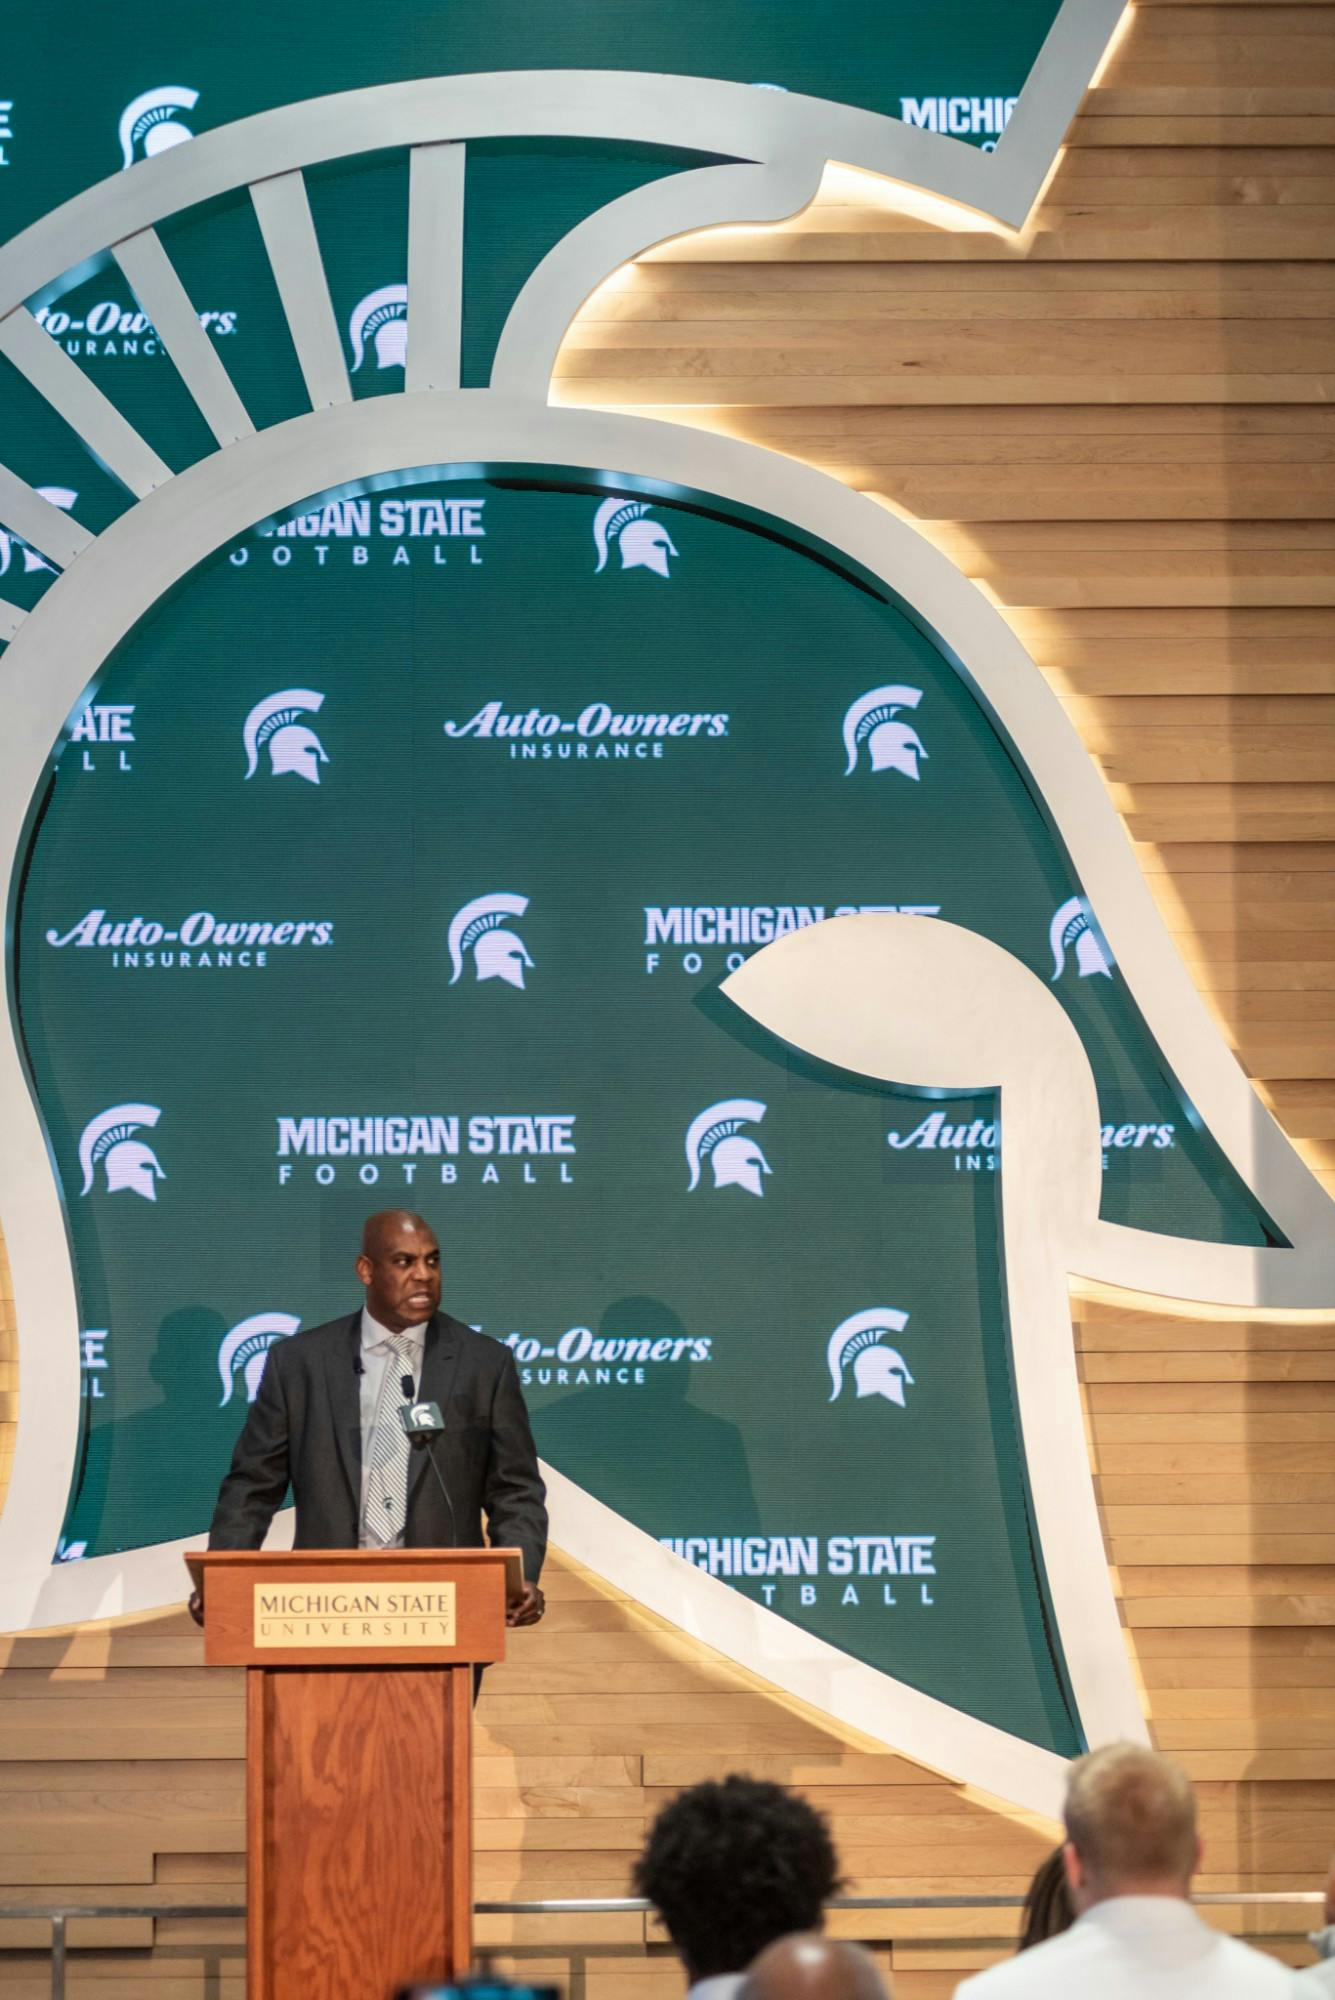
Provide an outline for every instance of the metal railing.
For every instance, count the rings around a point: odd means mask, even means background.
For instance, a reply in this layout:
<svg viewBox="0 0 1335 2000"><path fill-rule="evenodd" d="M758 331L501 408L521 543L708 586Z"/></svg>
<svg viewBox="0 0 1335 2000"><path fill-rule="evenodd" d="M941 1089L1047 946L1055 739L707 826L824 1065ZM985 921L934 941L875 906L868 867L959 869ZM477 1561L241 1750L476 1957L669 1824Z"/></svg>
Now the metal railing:
<svg viewBox="0 0 1335 2000"><path fill-rule="evenodd" d="M51 2000L65 2000L69 1922L84 1920L208 1920L246 1916L244 1902L222 1904L155 1904L149 1905L65 1903L15 1906L0 1904L0 1921L45 1921L51 1925ZM831 1899L828 1909L886 1912L936 1910L1019 1909L1025 1902L1023 1894L981 1896L949 1895L838 1897ZM653 1906L646 1900L630 1897L475 1902L474 1915L551 1915L648 1914ZM496 1957L566 1957L570 1966L569 2000L585 2000L588 1962L591 1958L626 1955L627 1940L604 1945L555 1943L504 1945L478 1954L484 1960ZM1291 1906L1323 1904L1323 1891L1204 1892L1192 1898L1199 1905ZM1304 1931L1276 1935L1301 1937Z"/></svg>

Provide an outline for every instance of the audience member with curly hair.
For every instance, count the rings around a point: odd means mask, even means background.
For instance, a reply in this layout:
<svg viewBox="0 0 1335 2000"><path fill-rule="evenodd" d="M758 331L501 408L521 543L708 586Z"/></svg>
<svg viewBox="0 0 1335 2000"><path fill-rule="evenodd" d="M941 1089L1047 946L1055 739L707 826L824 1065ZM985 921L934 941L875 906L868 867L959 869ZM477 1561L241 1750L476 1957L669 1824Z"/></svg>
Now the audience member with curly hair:
<svg viewBox="0 0 1335 2000"><path fill-rule="evenodd" d="M685 1790L658 1814L635 1870L636 1890L654 1904L682 1960L690 1983L689 2000L733 2000L748 1966L766 1946L784 1935L821 1929L825 1904L839 1886L836 1854L825 1818L798 1796L778 1785L734 1775Z"/></svg>

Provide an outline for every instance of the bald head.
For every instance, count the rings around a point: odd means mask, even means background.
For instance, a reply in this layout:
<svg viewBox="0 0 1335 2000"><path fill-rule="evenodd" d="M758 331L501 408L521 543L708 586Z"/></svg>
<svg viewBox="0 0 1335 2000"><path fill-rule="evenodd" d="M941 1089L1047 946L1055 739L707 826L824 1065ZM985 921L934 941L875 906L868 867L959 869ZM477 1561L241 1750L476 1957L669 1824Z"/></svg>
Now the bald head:
<svg viewBox="0 0 1335 2000"><path fill-rule="evenodd" d="M766 1948L752 1964L740 2000L888 2000L889 1991L880 1976L870 1955L858 1945L830 1940L816 1934L800 1934L783 1938Z"/></svg>
<svg viewBox="0 0 1335 2000"><path fill-rule="evenodd" d="M436 1239L428 1223L415 1212L399 1209L388 1209L373 1214L365 1220L362 1231L360 1249L362 1255L373 1257L380 1255L387 1240L407 1230L422 1234L434 1243Z"/></svg>
<svg viewBox="0 0 1335 2000"><path fill-rule="evenodd" d="M366 1289L366 1309L379 1325L396 1334L425 1324L438 1309L440 1300L440 1251L435 1234L423 1218L407 1210L386 1210L371 1215L364 1224L360 1254L356 1263L357 1275Z"/></svg>
<svg viewBox="0 0 1335 2000"><path fill-rule="evenodd" d="M1186 1896L1199 1858L1194 1793L1189 1779L1176 1763L1143 1745L1118 1742L1079 1758L1071 1767L1065 1809L1067 1872L1074 1900L1080 1910L1111 1896L1152 1894Z"/></svg>

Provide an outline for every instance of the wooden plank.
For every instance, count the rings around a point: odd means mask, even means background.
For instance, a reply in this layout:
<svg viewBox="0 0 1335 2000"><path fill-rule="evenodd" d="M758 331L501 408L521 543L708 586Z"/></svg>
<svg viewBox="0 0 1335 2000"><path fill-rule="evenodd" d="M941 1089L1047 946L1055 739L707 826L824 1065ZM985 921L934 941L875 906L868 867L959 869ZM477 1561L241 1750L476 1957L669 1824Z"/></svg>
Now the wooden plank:
<svg viewBox="0 0 1335 2000"><path fill-rule="evenodd" d="M1212 1478L1258 1472L1296 1475L1329 1476L1331 1472L1331 1452L1322 1443L1283 1443L1189 1445L1185 1443L1158 1445L1112 1443L1100 1447L1096 1467L1101 1478L1147 1472L1167 1479L1179 1475Z"/></svg>
<svg viewBox="0 0 1335 2000"><path fill-rule="evenodd" d="M1173 1598L1185 1610L1194 1597L1247 1591L1258 1597L1287 1596L1296 1592L1328 1595L1335 1592L1335 1566L1278 1565L1252 1566L1236 1563L1230 1566L1201 1565L1164 1568L1123 1568L1115 1573L1118 1585L1124 1596L1160 1596Z"/></svg>
<svg viewBox="0 0 1335 2000"><path fill-rule="evenodd" d="M244 1687L244 1669L112 1666L108 1668L85 1666L36 1667L12 1663L0 1678L0 1702L29 1699L58 1700L63 1696L95 1702L118 1701L137 1695L151 1695L155 1700L198 1701L213 1704L241 1701Z"/></svg>
<svg viewBox="0 0 1335 2000"><path fill-rule="evenodd" d="M1244 1657L1195 1658L1189 1652L1166 1659L1143 1658L1138 1665L1149 1703L1156 1704L1162 1689L1228 1689L1236 1695L1248 1696L1257 1689L1315 1689L1329 1695L1331 1684L1330 1661L1323 1656L1293 1655L1255 1658ZM1301 1628L1266 1628L1273 1631L1292 1632Z"/></svg>
<svg viewBox="0 0 1335 2000"><path fill-rule="evenodd" d="M1212 1718L1204 1721L1170 1720L1156 1722L1153 1733L1158 1746L1165 1751L1188 1750L1247 1749L1291 1751L1309 1748L1321 1755L1323 1765L1331 1745L1331 1730L1327 1718L1274 1718L1253 1716L1246 1718Z"/></svg>
<svg viewBox="0 0 1335 2000"><path fill-rule="evenodd" d="M1302 1658L1335 1660L1335 1633L1316 1627L1304 1630L1253 1629L1241 1624L1231 1628L1211 1630L1149 1630L1136 1634L1131 1642L1135 1656L1140 1659L1185 1656L1231 1659L1245 1658L1266 1659Z"/></svg>
<svg viewBox="0 0 1335 2000"><path fill-rule="evenodd" d="M76 1920L69 1922L67 1936L71 1949L82 1950L95 1947L145 1950L152 1947L154 1940L154 1920L126 1919ZM0 1907L0 1951L7 1952L24 1949L40 1951L49 1947L51 1925L44 1921L6 1920ZM0 1969L0 1990L8 1991L8 1983Z"/></svg>
<svg viewBox="0 0 1335 2000"><path fill-rule="evenodd" d="M1122 1611L1127 1624L1135 1629L1156 1626L1234 1626L1238 1623L1259 1626L1335 1625L1335 1596L1318 1595L1198 1597L1165 1599L1155 1595L1123 1598Z"/></svg>
<svg viewBox="0 0 1335 2000"><path fill-rule="evenodd" d="M1261 270L1230 273L1236 284L1223 296L1205 266L1132 258L1114 273L1075 264L1033 263L1020 254L1003 263L980 266L972 276L959 265L925 265L894 278L860 264L824 274L789 265L762 277L752 268L714 264L693 268L643 260L621 268L581 307L578 319L584 325L632 314L680 299L714 300L735 295L763 310L774 289L798 298L847 300L863 293L879 298L891 312L890 294L906 286L911 295L949 294L990 300L1003 292L1010 301L1042 293L1067 297L1105 295L1120 312L1129 293L1203 301L1205 318L1230 318L1238 303L1265 294ZM1150 198L1171 179L1191 180L1200 189L1250 183L1267 176L1319 178L1328 191L1334 164L1329 146L1201 144L1147 148L1107 142L1095 152L1064 151L1051 190L1061 208L1084 203L1088 188L1105 189L1120 180L1125 205ZM1265 265L1282 287L1282 311L1300 310L1297 299L1329 297L1333 284L1328 258L1312 263L1271 258ZM838 189L844 206L893 207L894 199L860 177L826 175L826 188ZM871 190L861 205L850 194L854 186Z"/></svg>
<svg viewBox="0 0 1335 2000"><path fill-rule="evenodd" d="M734 368L738 356L805 374L815 362L823 373L842 379L922 367L930 360L935 379L952 376L1003 377L1028 370L1066 375L1091 367L1105 377L1127 375L1142 389L1150 375L1200 373L1307 375L1319 380L1330 367L1331 320L1259 318L1231 323L1227 348L1222 352L1215 322L1064 319L1053 313L1027 320L991 317L986 342L956 316L919 322L847 320L831 316L828 304L822 317L790 312L778 318L713 319L684 331L680 323L647 317L577 327L562 349L566 378L593 378L607 369L620 372L628 355L642 356L646 369L678 371L675 364L709 359L711 369Z"/></svg>
<svg viewBox="0 0 1335 2000"><path fill-rule="evenodd" d="M1078 118L1065 140L1070 147L1143 146L1217 147L1233 143L1266 147L1320 147L1335 144L1335 117L1319 114L1233 114L1190 115L1140 114Z"/></svg>
<svg viewBox="0 0 1335 2000"><path fill-rule="evenodd" d="M1148 1413L1160 1416L1176 1411L1188 1417L1209 1414L1284 1414L1300 1417L1335 1411L1335 1390L1309 1384L1265 1383L1255 1385L1213 1381L1197 1384L1140 1379L1127 1384L1087 1382L1085 1395L1090 1412L1114 1414ZM1335 1325L1322 1329L1335 1339ZM1334 1352L1324 1358L1335 1359Z"/></svg>
<svg viewBox="0 0 1335 2000"><path fill-rule="evenodd" d="M1296 57L1284 84L1253 87L1245 81L1224 84L1194 78L1181 83L1150 86L1114 85L1110 81L1089 92L1081 108L1081 118L1174 115L1188 110L1192 117L1227 116L1335 116L1335 92L1323 83L1310 88L1303 81L1307 65ZM1118 57L1130 58L1132 51L1125 43ZM1239 50L1236 57L1243 68L1246 62Z"/></svg>
<svg viewBox="0 0 1335 2000"><path fill-rule="evenodd" d="M1100 1456L1107 1445L1148 1443L1201 1445L1228 1444L1262 1445L1269 1443L1280 1445L1299 1440L1330 1441L1335 1438L1335 1412L1321 1411L1266 1415L1247 1412L1208 1414L1181 1412L1168 1415L1112 1414L1093 1420L1091 1428Z"/></svg>
<svg viewBox="0 0 1335 2000"><path fill-rule="evenodd" d="M769 355L767 370L721 366L707 353L696 349L665 357L656 354L648 386L651 400L665 407L709 401L741 405L975 405L1085 404L1094 399L1113 407L1122 401L1213 404L1306 403L1330 399L1335 390L1335 375L1178 372L1128 380L1115 376L1023 374L1003 377L979 371L926 379L906 365L900 372L830 373L822 356L811 360L805 373L792 368L784 354ZM568 406L635 406L648 371L644 355L634 352L584 357L577 351L559 361L553 380L553 400ZM847 255L860 239L840 238L829 246L829 254ZM824 248L825 239L809 239Z"/></svg>
<svg viewBox="0 0 1335 2000"><path fill-rule="evenodd" d="M729 1761L727 1752L702 1747L684 1750L648 1746L642 1762L645 1788L664 1787L672 1792L702 1782L724 1779L732 1769L742 1769L757 1779L802 1786L831 1784L863 1786L943 1784L924 1766L890 1752L849 1751L833 1740L824 1750L791 1756L757 1752L747 1757L744 1765Z"/></svg>
<svg viewBox="0 0 1335 2000"><path fill-rule="evenodd" d="M1155 1688L1150 1695L1150 1713L1156 1725L1166 1721L1229 1721L1249 1717L1270 1721L1304 1720L1335 1716L1335 1687L1315 1685L1272 1687L1250 1685L1245 1687Z"/></svg>
<svg viewBox="0 0 1335 2000"><path fill-rule="evenodd" d="M1109 1547L1112 1560L1118 1564L1174 1566L1245 1563L1249 1565L1328 1563L1335 1559L1335 1535L1238 1535L1210 1536L1185 1532L1160 1536L1113 1536Z"/></svg>
<svg viewBox="0 0 1335 2000"><path fill-rule="evenodd" d="M1254 1503L1249 1499L1228 1505L1189 1505L1106 1506L1100 1511L1105 1531L1112 1534L1155 1535L1174 1532L1184 1524L1191 1524L1198 1532L1218 1535L1255 1532L1335 1533L1335 1503Z"/></svg>
<svg viewBox="0 0 1335 2000"><path fill-rule="evenodd" d="M1096 1492L1102 1502L1132 1504L1170 1500L1199 1501L1206 1504L1234 1499L1241 1487L1258 1500L1335 1499L1335 1474L1296 1473L1285 1469L1269 1471L1252 1468L1243 1477L1238 1470L1213 1474L1203 1469L1187 1473L1156 1473L1153 1469L1129 1475L1099 1471L1095 1480Z"/></svg>
<svg viewBox="0 0 1335 2000"><path fill-rule="evenodd" d="M62 1700L34 1700L8 1707L0 1718L0 1760L77 1760L114 1754L127 1759L172 1757L210 1759L242 1755L245 1727L239 1703L216 1715L205 1702L154 1702L133 1698L74 1706Z"/></svg>
<svg viewBox="0 0 1335 2000"><path fill-rule="evenodd" d="M1186 1353L1157 1354L1155 1374L1162 1383L1184 1384L1211 1383L1220 1387L1269 1384L1302 1386L1335 1381L1335 1356L1321 1352L1230 1353L1223 1338L1217 1346ZM1085 1353L1080 1364L1083 1377L1089 1387L1143 1382L1147 1365L1140 1355L1155 1352L1148 1338L1140 1351L1127 1354Z"/></svg>

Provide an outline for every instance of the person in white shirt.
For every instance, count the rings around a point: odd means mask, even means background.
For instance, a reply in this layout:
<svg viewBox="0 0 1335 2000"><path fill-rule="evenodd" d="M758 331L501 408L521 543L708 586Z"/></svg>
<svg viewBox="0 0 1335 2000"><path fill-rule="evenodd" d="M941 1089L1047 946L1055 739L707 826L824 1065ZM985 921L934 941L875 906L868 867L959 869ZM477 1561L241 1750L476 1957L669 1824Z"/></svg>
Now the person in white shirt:
<svg viewBox="0 0 1335 2000"><path fill-rule="evenodd" d="M766 1946L791 1932L819 1930L825 1903L839 1886L835 1851L825 1817L798 1795L774 1783L732 1775L719 1782L703 1782L681 1793L658 1813L633 1873L637 1892L652 1902L681 1958L690 1984L687 2000L737 2000L746 1970Z"/></svg>
<svg viewBox="0 0 1335 2000"><path fill-rule="evenodd" d="M1143 1746L1120 1742L1095 1751L1072 1764L1065 1806L1065 1868L1078 1919L1067 1932L959 1984L957 2000L1143 2000L1296 2000L1293 1971L1261 1953L1213 1931L1189 1905L1190 1881L1200 1862L1194 1796L1188 1776L1174 1762Z"/></svg>

